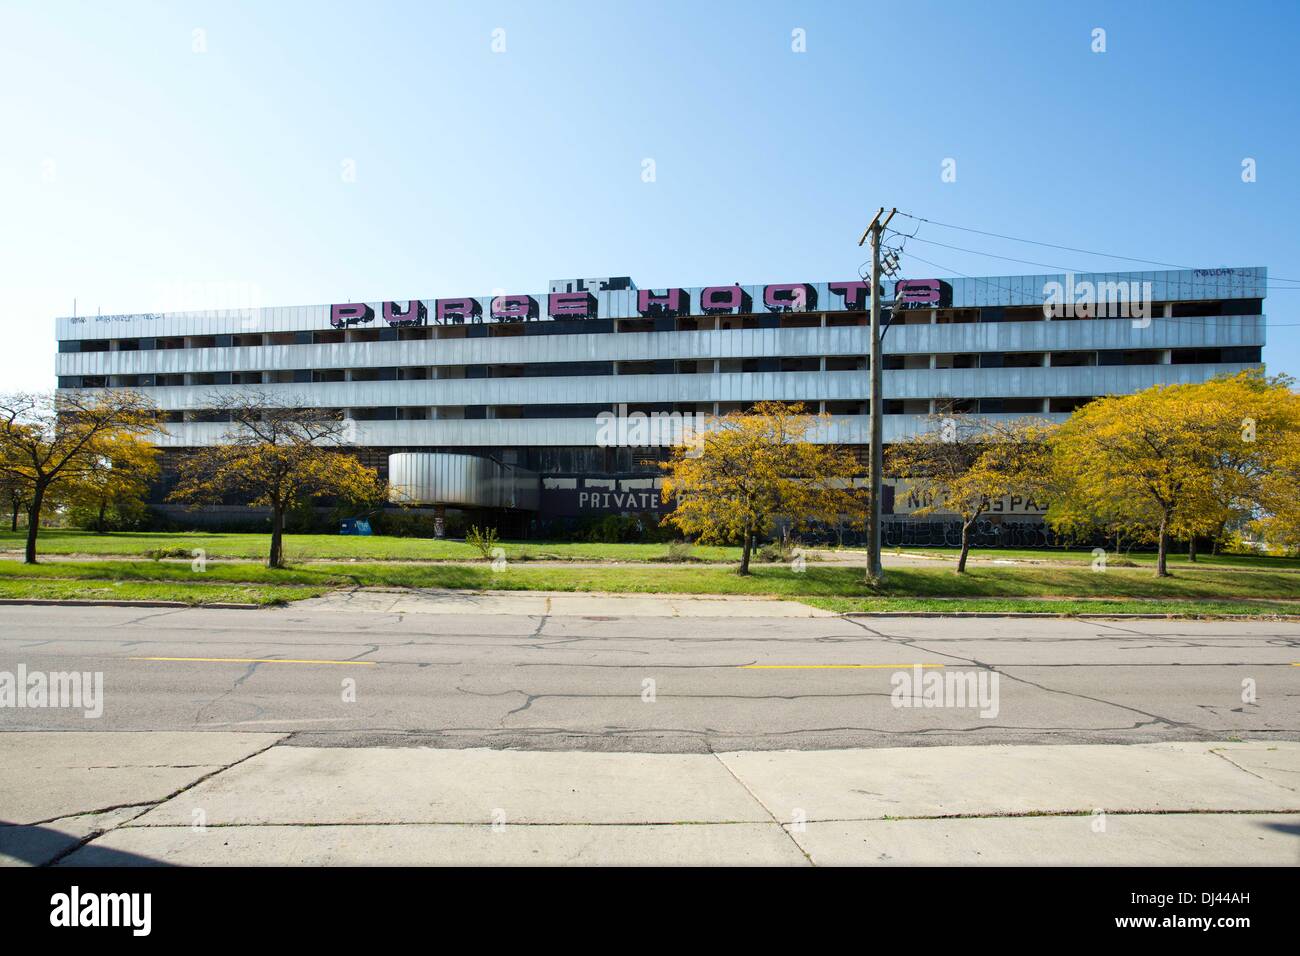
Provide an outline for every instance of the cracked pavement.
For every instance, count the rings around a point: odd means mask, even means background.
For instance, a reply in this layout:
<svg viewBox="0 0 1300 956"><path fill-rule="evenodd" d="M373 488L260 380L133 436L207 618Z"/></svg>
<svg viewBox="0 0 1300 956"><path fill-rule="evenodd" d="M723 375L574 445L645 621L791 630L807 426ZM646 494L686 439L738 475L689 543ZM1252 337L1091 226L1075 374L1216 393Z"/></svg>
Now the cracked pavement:
<svg viewBox="0 0 1300 956"><path fill-rule="evenodd" d="M292 608L255 612L190 609L160 611L101 607L9 607L0 620L0 670L97 671L104 673L105 714L90 722L75 710L0 709L2 730L239 730L288 732L293 744L319 746L400 745L700 753L722 750L804 749L986 743L1131 743L1178 740L1300 740L1300 622L939 618L644 617L604 614L392 613ZM997 674L999 711L991 720L972 708L899 708L891 705L891 675L914 664L942 665L945 672ZM1243 684L1253 682L1255 699L1243 701ZM844 664L871 665L860 669L819 669ZM800 669L746 669L756 664Z"/></svg>
<svg viewBox="0 0 1300 956"><path fill-rule="evenodd" d="M9 607L0 619L0 670L103 672L104 716L93 720L72 709L0 709L0 790L0 861L42 864L197 863L906 863L929 862L1296 863L1300 821L1300 624L1293 622L813 617L701 614L620 615L615 603L510 615L489 606L433 613L293 607L258 612L87 607ZM894 707L891 675L919 663L930 673L997 676L998 713L985 719L975 707ZM1094 839L1097 811L1123 840Z"/></svg>

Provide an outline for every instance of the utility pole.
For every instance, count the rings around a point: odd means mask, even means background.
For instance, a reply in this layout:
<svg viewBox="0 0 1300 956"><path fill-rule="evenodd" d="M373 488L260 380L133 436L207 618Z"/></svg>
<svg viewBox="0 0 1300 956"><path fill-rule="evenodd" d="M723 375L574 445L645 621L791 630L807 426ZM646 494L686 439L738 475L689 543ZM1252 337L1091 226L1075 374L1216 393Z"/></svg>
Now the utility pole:
<svg viewBox="0 0 1300 956"><path fill-rule="evenodd" d="M870 403L869 416L870 482L868 532L868 555L866 575L867 583L878 585L883 582L883 569L881 557L881 537L883 470L883 426L881 322L881 240L885 229L897 210L892 208L887 215L881 206L859 241L859 246L870 240L872 251L870 325Z"/></svg>

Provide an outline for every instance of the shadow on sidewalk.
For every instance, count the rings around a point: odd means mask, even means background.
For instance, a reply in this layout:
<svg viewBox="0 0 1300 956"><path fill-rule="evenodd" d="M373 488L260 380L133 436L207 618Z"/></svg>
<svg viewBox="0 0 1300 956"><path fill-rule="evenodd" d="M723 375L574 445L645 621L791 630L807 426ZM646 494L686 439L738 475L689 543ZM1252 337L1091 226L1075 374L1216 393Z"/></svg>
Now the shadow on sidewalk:
<svg viewBox="0 0 1300 956"><path fill-rule="evenodd" d="M77 858L75 865L81 867L169 866L173 864L136 854L93 845L78 848L83 838L46 826L14 824L0 819L0 857L7 857L32 866L46 866L59 860L62 855L75 850Z"/></svg>

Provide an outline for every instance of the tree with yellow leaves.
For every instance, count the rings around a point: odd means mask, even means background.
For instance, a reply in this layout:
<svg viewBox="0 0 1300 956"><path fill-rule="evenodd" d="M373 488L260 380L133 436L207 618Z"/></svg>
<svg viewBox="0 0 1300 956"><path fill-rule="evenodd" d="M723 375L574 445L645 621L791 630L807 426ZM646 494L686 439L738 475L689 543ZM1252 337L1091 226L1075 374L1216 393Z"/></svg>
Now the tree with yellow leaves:
<svg viewBox="0 0 1300 956"><path fill-rule="evenodd" d="M1228 488L1239 496L1233 503L1234 516L1249 512L1254 519L1253 528L1271 545L1290 550L1300 549L1300 395L1294 391L1295 381L1285 375L1266 379L1256 372L1221 380L1224 388L1233 390L1224 398L1239 411L1237 440L1229 445L1234 455L1223 460L1238 473ZM1226 499L1228 490L1219 494Z"/></svg>
<svg viewBox="0 0 1300 956"><path fill-rule="evenodd" d="M1157 543L1156 575L1168 576L1167 556L1171 537L1216 534L1231 514L1254 506L1267 475L1271 450L1292 427L1279 404L1289 392L1286 383L1254 371L1195 384L1157 386L1134 394L1101 398L1081 408L1060 428L1053 440L1053 471L1058 481L1058 499L1048 517L1054 524L1062 514L1122 515L1131 533L1145 535Z"/></svg>
<svg viewBox="0 0 1300 956"><path fill-rule="evenodd" d="M1269 546L1290 552L1300 551L1300 427L1275 444L1270 451L1270 469L1261 482L1259 503L1261 513L1251 526Z"/></svg>
<svg viewBox="0 0 1300 956"><path fill-rule="evenodd" d="M218 445L198 449L182 462L179 482L169 498L194 505L215 504L232 496L249 505L271 509L271 539L268 566L276 568L284 567L283 538L285 514L292 508L322 496L365 500L376 495L377 474L343 449L348 431L347 423L296 403L279 404L267 401L255 393L213 398L213 406L228 414L233 426Z"/></svg>
<svg viewBox="0 0 1300 956"><path fill-rule="evenodd" d="M33 565L37 559L37 541L43 509L52 498L91 478L117 446L160 430L156 420L156 408L150 401L135 391L114 389L101 391L71 391L54 394L24 393L0 397L0 473L23 490L29 519L24 561Z"/></svg>
<svg viewBox="0 0 1300 956"><path fill-rule="evenodd" d="M145 511L144 496L159 473L156 447L143 437L130 434L118 434L107 437L99 449L99 465L67 484L60 498L75 517L80 515L86 526L102 533L114 522L121 524L138 518Z"/></svg>
<svg viewBox="0 0 1300 956"><path fill-rule="evenodd" d="M958 515L961 523L961 542L956 571L964 574L970 549L970 533L977 520L1002 498L1013 493L1033 493L1046 457L1046 439L1052 427L1032 419L1006 422L959 414L936 413L928 417L930 427L888 448L885 473L901 479L924 504L914 514L922 515L944 510Z"/></svg>
<svg viewBox="0 0 1300 956"><path fill-rule="evenodd" d="M866 516L862 492L853 479L862 477L866 469L851 452L833 445L811 441L809 434L829 423L829 416L809 414L801 403L759 402L748 412L734 412L712 419L685 444L674 449L672 460L661 465L667 473L661 490L664 502L676 500L676 508L664 521L706 543L739 541L743 550L738 574L749 575L751 554L756 536L766 533L780 516L797 528L844 518L855 524Z"/></svg>

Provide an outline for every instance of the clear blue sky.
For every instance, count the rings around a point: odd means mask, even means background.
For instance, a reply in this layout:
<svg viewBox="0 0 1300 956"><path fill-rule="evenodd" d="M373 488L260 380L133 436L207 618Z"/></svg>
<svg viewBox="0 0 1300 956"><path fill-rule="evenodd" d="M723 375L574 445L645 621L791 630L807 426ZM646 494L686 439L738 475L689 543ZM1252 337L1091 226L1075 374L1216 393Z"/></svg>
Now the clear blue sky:
<svg viewBox="0 0 1300 956"><path fill-rule="evenodd" d="M0 277L9 347L0 350L0 390L52 386L54 315L140 311L252 298L274 305L543 290L549 278L628 273L642 286L835 279L854 275L863 257L855 242L877 205L889 205L947 223L1192 266L1267 265L1274 275L1300 278L1300 4L1278 3L1148 2L709 3L693 2L366 3L0 2ZM1300 375L1300 290L1270 293L1269 368ZM1076 269L1120 268L1116 262L926 227L918 237ZM909 261L907 274L1016 274L1053 271L911 242L907 250L948 268ZM1243 158L1257 160L1257 182L1242 183ZM1091 52L1095 27L1106 30L1106 53ZM956 159L956 182L940 181L944 159ZM805 30L807 52L792 52L792 30ZM495 30L504 30L505 52L492 52ZM644 160L654 160L654 182L643 182Z"/></svg>

